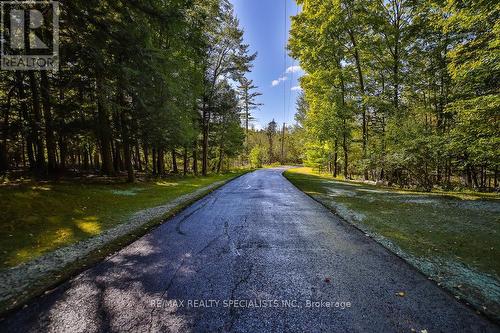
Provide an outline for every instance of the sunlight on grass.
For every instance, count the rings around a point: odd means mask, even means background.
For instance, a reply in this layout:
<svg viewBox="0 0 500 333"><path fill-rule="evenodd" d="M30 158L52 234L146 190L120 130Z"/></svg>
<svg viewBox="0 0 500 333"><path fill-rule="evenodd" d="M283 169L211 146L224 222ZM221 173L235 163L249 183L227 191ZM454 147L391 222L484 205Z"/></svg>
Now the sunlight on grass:
<svg viewBox="0 0 500 333"><path fill-rule="evenodd" d="M52 190L53 189L49 186L33 186L32 188L33 190L48 191Z"/></svg>
<svg viewBox="0 0 500 333"><path fill-rule="evenodd" d="M305 191L305 193L312 195L317 195L321 194L320 192L316 191Z"/></svg>
<svg viewBox="0 0 500 333"><path fill-rule="evenodd" d="M100 233L101 231L101 227L96 216L89 216L91 217L86 217L80 220L76 220L75 222L79 229L85 232L92 235L96 235Z"/></svg>
<svg viewBox="0 0 500 333"><path fill-rule="evenodd" d="M176 182L174 182L159 181L155 183L155 185L162 186L177 186L180 184Z"/></svg>
<svg viewBox="0 0 500 333"><path fill-rule="evenodd" d="M0 186L0 252L2 256L0 263L0 269L9 268L53 250L99 234L106 230L126 221L128 217L140 210L162 205L181 196L218 181L226 180L239 174L237 173L221 174L205 177L175 177L150 183L124 184L72 183L68 182L54 183L39 183L28 182L21 184Z"/></svg>
<svg viewBox="0 0 500 333"><path fill-rule="evenodd" d="M30 251L28 250L24 249L19 251L16 253L16 260L24 261L29 259L32 255L32 251Z"/></svg>
<svg viewBox="0 0 500 333"><path fill-rule="evenodd" d="M128 196L135 196L138 194L135 191L131 190L128 191L124 190L114 190L110 192L115 195Z"/></svg>
<svg viewBox="0 0 500 333"><path fill-rule="evenodd" d="M69 228L62 228L58 230L57 230L54 236L53 243L56 244L64 244L69 241L68 240L72 239L73 235L73 231Z"/></svg>

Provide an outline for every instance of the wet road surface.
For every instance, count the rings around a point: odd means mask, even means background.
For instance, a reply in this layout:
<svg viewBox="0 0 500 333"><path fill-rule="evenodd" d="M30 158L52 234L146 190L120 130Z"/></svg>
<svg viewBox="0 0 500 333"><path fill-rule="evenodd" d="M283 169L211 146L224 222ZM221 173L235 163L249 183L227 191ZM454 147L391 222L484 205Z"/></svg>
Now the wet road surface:
<svg viewBox="0 0 500 333"><path fill-rule="evenodd" d="M153 231L109 258L32 302L27 307L12 314L0 323L0 332L290 332L408 332L426 330L430 332L498 332L499 328L457 301L400 259L331 213L322 206L298 190L281 175L282 169L265 169L242 176L197 202Z"/></svg>

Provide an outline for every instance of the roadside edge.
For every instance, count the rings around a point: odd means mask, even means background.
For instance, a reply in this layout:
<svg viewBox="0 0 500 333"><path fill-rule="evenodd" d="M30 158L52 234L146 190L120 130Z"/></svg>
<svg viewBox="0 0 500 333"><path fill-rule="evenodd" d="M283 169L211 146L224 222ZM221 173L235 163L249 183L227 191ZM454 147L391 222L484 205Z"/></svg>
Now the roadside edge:
<svg viewBox="0 0 500 333"><path fill-rule="evenodd" d="M216 182L197 190L179 197L162 205L142 210L135 213L128 217L126 221L98 235L55 250L30 261L0 272L0 320L12 312L26 305L31 300L53 289L99 262L107 259L120 250L142 237L201 199L227 184L255 170L250 169L242 172L228 179Z"/></svg>

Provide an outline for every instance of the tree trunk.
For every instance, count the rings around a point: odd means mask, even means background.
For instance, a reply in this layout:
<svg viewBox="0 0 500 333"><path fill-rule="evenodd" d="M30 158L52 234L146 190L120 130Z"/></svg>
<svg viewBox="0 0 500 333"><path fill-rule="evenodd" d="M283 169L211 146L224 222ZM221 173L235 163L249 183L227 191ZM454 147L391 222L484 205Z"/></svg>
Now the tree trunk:
<svg viewBox="0 0 500 333"><path fill-rule="evenodd" d="M89 151L87 145L85 145L83 152L83 170L88 171L89 169Z"/></svg>
<svg viewBox="0 0 500 333"><path fill-rule="evenodd" d="M173 173L177 174L178 172L178 168L177 164L176 153L175 149L173 149L171 150L172 158L172 165Z"/></svg>
<svg viewBox="0 0 500 333"><path fill-rule="evenodd" d="M477 177L477 172L475 167L473 167L471 168L472 172L472 177L473 183L475 188L479 188L479 185Z"/></svg>
<svg viewBox="0 0 500 333"><path fill-rule="evenodd" d="M117 101L121 108L119 112L119 122L121 126L121 134L123 146L124 168L127 172L127 182L131 183L135 182L135 177L133 164L132 157L132 146L131 142L130 135L129 107L126 101L123 88L119 84L118 88ZM119 151L118 146L116 151Z"/></svg>
<svg viewBox="0 0 500 333"><path fill-rule="evenodd" d="M165 169L164 152L163 148L158 148L157 153L157 171L160 176L163 176L164 174Z"/></svg>
<svg viewBox="0 0 500 333"><path fill-rule="evenodd" d="M114 171L119 172L123 170L122 165L121 153L120 148L121 148L119 143L115 140L113 140L112 143L112 151Z"/></svg>
<svg viewBox="0 0 500 333"><path fill-rule="evenodd" d="M34 142L36 146L36 168L38 173L44 174L46 170L45 155L45 149L44 144L42 138L42 115L40 101L40 95L38 87L38 81L34 71L29 71L30 85L32 96L32 106L35 123L34 138Z"/></svg>
<svg viewBox="0 0 500 333"><path fill-rule="evenodd" d="M130 184L131 183L135 182L135 176L134 171L131 154L131 149L130 144L128 139L127 138L124 142L124 154L125 164L127 172L127 180Z"/></svg>
<svg viewBox="0 0 500 333"><path fill-rule="evenodd" d="M217 173L220 173L222 165L223 157L224 157L223 150L223 145L221 144L219 151L219 158L217 166Z"/></svg>
<svg viewBox="0 0 500 333"><path fill-rule="evenodd" d="M189 164L188 152L187 147L184 147L183 160L183 175L186 176L188 172L188 162Z"/></svg>
<svg viewBox="0 0 500 333"><path fill-rule="evenodd" d="M67 140L66 136L63 131L60 131L57 138L57 144L59 148L59 169L63 171L66 170L67 148ZM65 98L64 90L61 86L59 89L59 102L61 106L64 102ZM94 168L96 164L94 162L95 158L92 155L94 151L89 151L90 159L90 167L95 170ZM80 94L80 101L83 105L84 101L83 100L83 94ZM62 126L64 126L64 119L62 122ZM84 120L83 116L82 117ZM56 149L57 151L57 146Z"/></svg>
<svg viewBox="0 0 500 333"><path fill-rule="evenodd" d="M135 162L137 170L139 170L141 173L142 171L142 161L140 153L140 145L138 141L137 141L135 145Z"/></svg>
<svg viewBox="0 0 500 333"><path fill-rule="evenodd" d="M354 55L358 77L360 89L361 97L364 98L365 92L364 80L361 65L356 39L353 32L349 30L349 34L354 50ZM368 139L367 128L367 116L365 103L362 99L361 104L362 102L362 143L363 159L367 159L367 143ZM368 170L366 167L364 170L364 179L368 181Z"/></svg>
<svg viewBox="0 0 500 333"><path fill-rule="evenodd" d="M7 142L9 135L9 119L11 108L11 101L12 95L14 91L12 88L7 95L7 104L4 111L3 118L2 138L2 142L0 146L0 172L8 171L9 167L8 148Z"/></svg>
<svg viewBox="0 0 500 333"><path fill-rule="evenodd" d="M158 171L157 170L157 151L155 147L153 147L152 150L152 171L153 175L157 175Z"/></svg>
<svg viewBox="0 0 500 333"><path fill-rule="evenodd" d="M466 186L471 187L472 187L472 178L471 167L468 165L467 164L466 171Z"/></svg>
<svg viewBox="0 0 500 333"><path fill-rule="evenodd" d="M209 134L210 112L209 107L204 101L203 110L203 124L202 128L203 132L202 155L202 175L206 177L208 170L208 154Z"/></svg>
<svg viewBox="0 0 500 333"><path fill-rule="evenodd" d="M146 172L147 172L149 164L149 149L147 144L143 144L144 160L144 167Z"/></svg>
<svg viewBox="0 0 500 333"><path fill-rule="evenodd" d="M398 114L397 110L399 109L399 62L398 45L398 41L396 41L395 48L393 72L394 80L394 105L396 112L396 114Z"/></svg>
<svg viewBox="0 0 500 333"><path fill-rule="evenodd" d="M125 110L122 110L121 115L122 139L123 143L124 155L124 159L125 167L127 171L127 182L131 183L135 182L135 177L131 153L130 136L126 112ZM123 97L122 95L122 103L123 101Z"/></svg>
<svg viewBox="0 0 500 333"><path fill-rule="evenodd" d="M344 156L344 178L348 180L348 156L347 133L347 122L344 115L344 118L342 119L343 123L342 139L342 145ZM345 107L345 87L344 80L342 72L341 62L340 59L337 59L337 64L339 71L340 69L341 96L342 106Z"/></svg>
<svg viewBox="0 0 500 333"><path fill-rule="evenodd" d="M334 152L333 171L334 169L333 176L336 177L337 177L338 173L338 141L339 140L335 139Z"/></svg>
<svg viewBox="0 0 500 333"><path fill-rule="evenodd" d="M50 98L50 92L49 79L46 71L41 71L41 90L42 102L45 124L45 134L47 153L47 157L48 163L47 165L49 173L53 173L57 168L56 153L56 144L53 125L53 121Z"/></svg>
<svg viewBox="0 0 500 333"><path fill-rule="evenodd" d="M344 161L344 178L347 179L348 179L348 152L346 132L343 135L343 143Z"/></svg>
<svg viewBox="0 0 500 333"><path fill-rule="evenodd" d="M105 106L104 101L102 82L102 78L98 75L96 78L97 111L98 113L97 121L98 123L98 136L100 140L100 148L102 164L101 171L104 174L109 175L113 175L114 171L112 158L111 151L111 129L109 117L107 110Z"/></svg>
<svg viewBox="0 0 500 333"><path fill-rule="evenodd" d="M496 166L494 172L494 186L495 190L497 188L499 184L498 179L498 166Z"/></svg>
<svg viewBox="0 0 500 333"><path fill-rule="evenodd" d="M36 163L34 155L33 146L33 140L34 130L35 126L28 110L26 93L24 89L23 79L22 74L18 71L16 71L16 79L18 94L19 103L20 103L21 116L28 125L27 133L25 130L26 148L26 152L30 169L34 170L36 167Z"/></svg>
<svg viewBox="0 0 500 333"><path fill-rule="evenodd" d="M197 142L195 142L193 148L193 172L197 177L198 173L198 166L197 149Z"/></svg>

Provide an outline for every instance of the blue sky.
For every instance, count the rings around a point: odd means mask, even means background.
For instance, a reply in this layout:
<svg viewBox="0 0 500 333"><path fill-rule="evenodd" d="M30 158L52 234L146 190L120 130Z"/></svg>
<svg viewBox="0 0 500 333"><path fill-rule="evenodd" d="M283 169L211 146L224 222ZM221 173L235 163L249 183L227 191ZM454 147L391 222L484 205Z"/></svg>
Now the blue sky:
<svg viewBox="0 0 500 333"><path fill-rule="evenodd" d="M288 73L285 69L284 61L285 31L285 1L287 9L287 40L290 26L290 16L295 15L297 8L294 0L230 0L235 8L235 12L240 21L240 26L245 30L245 42L250 45L251 52L259 52L252 71L248 76L258 87L263 96L259 97L259 102L265 104L253 112L256 119L254 123L256 128L262 128L274 118L280 125L284 121L289 124L294 122L295 102L299 92L297 88L299 84L297 80L300 74L298 63L287 55L286 66ZM285 116L283 106L284 102L286 106ZM284 88L287 96L284 99ZM290 69L293 65L297 67Z"/></svg>

